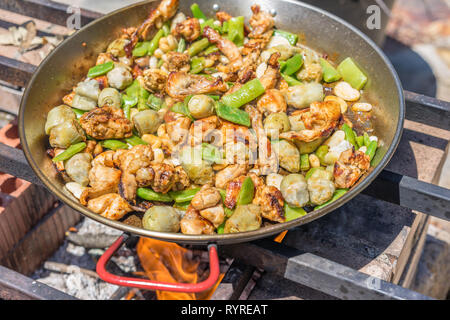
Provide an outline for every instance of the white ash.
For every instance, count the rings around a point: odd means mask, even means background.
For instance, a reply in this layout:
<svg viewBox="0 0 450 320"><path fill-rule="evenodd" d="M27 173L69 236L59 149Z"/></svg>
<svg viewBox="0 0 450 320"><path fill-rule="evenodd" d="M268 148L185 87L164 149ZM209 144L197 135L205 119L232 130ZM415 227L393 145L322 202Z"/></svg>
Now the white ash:
<svg viewBox="0 0 450 320"><path fill-rule="evenodd" d="M134 272L138 271L137 270L134 260L134 256L115 256L110 259L115 263L116 263L119 268L126 273Z"/></svg>
<svg viewBox="0 0 450 320"><path fill-rule="evenodd" d="M82 300L108 300L118 288L118 286L107 283L99 279L96 279L81 272L74 271L70 274L50 273L50 276L36 280L38 281Z"/></svg>
<svg viewBox="0 0 450 320"><path fill-rule="evenodd" d="M117 237L121 235L122 231L115 229L114 229L88 218L86 218L79 224L77 233L80 235L104 234L108 235L117 236Z"/></svg>
<svg viewBox="0 0 450 320"><path fill-rule="evenodd" d="M89 249L88 252L89 255L94 256L102 256L104 254L105 250L101 249Z"/></svg>
<svg viewBox="0 0 450 320"><path fill-rule="evenodd" d="M84 255L86 251L86 250L84 247L75 245L71 243L69 243L66 249L67 252L73 255L80 257Z"/></svg>

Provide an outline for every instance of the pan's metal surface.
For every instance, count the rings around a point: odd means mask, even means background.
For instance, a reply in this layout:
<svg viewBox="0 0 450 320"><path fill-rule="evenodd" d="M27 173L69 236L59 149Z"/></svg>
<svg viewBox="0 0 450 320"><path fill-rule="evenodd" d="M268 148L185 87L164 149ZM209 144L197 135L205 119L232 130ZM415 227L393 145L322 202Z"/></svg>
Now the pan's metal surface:
<svg viewBox="0 0 450 320"><path fill-rule="evenodd" d="M161 233L147 230L104 218L88 210L74 198L64 191L62 180L58 177L46 153L48 137L44 133L45 116L51 108L61 103L61 97L72 89L94 63L97 55L105 49L109 43L119 35L122 28L139 25L147 16L149 11L158 5L155 1L140 3L118 10L91 23L67 39L43 61L32 78L22 98L19 116L20 138L26 158L37 175L49 189L68 205L86 216L107 225L136 235L183 243L204 244L211 242L224 244L248 241L276 234L284 230L310 222L332 211L351 199L368 186L388 162L396 148L402 132L405 110L403 93L399 79L390 63L378 47L365 35L344 21L320 9L298 2L286 0L228 0L219 3L221 10L225 10L234 15L243 15L248 19L251 13L250 6L258 2L264 10L275 10L276 14L275 20L278 28L304 34L308 45L317 50L337 55L337 62L349 56L353 57L370 78L366 87L367 99L375 101L374 122L376 132L383 144L376 156L377 167L345 195L324 209L314 211L299 219L285 223L274 225L250 232L219 235L187 235L179 233ZM214 15L213 1L195 0L207 15ZM189 6L194 1L180 1L180 9L189 14Z"/></svg>

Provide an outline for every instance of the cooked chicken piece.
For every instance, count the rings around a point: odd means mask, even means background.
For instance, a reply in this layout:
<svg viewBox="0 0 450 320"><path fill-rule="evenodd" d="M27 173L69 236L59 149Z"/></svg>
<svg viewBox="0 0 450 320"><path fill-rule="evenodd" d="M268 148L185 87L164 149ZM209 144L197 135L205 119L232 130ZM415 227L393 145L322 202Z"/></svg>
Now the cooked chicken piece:
<svg viewBox="0 0 450 320"><path fill-rule="evenodd" d="M261 35L256 38L250 38L248 42L244 44L244 49L243 47L242 54L245 56L249 55L251 53L256 51L259 55L260 54L262 50L264 50L268 43L269 43L273 33L273 30L270 30L265 33ZM245 58L244 59L244 65L245 63Z"/></svg>
<svg viewBox="0 0 450 320"><path fill-rule="evenodd" d="M103 107L101 108L96 108L90 112L86 112L79 120L81 126L87 134L97 140L114 139L120 139L132 136L132 123L125 117L122 109L111 107Z"/></svg>
<svg viewBox="0 0 450 320"><path fill-rule="evenodd" d="M278 158L275 152L272 152L271 141L268 139L262 123L262 114L255 108L251 106L247 105L245 109L250 116L252 124L252 127L255 131L258 139L258 157L256 165L255 163L255 168L261 175L265 175L278 172Z"/></svg>
<svg viewBox="0 0 450 320"><path fill-rule="evenodd" d="M168 77L166 89L167 94L175 99L182 100L189 95L204 94L221 94L227 91L228 87L226 83L220 77L216 78L210 80L203 76L193 74L189 74L185 72L171 72Z"/></svg>
<svg viewBox="0 0 450 320"><path fill-rule="evenodd" d="M245 83L252 79L256 77L256 73L255 72L258 65L258 61L260 56L260 50L254 49L254 50L247 52L247 54L244 58L243 60L243 64L238 73L238 77L237 82L240 83Z"/></svg>
<svg viewBox="0 0 450 320"><path fill-rule="evenodd" d="M175 172L175 180L174 184L172 188L173 191L180 191L185 189L189 187L190 186L190 182L189 178L187 174L182 167L183 166L177 166L174 168Z"/></svg>
<svg viewBox="0 0 450 320"><path fill-rule="evenodd" d="M65 95L62 99L65 105L72 106L74 95L75 97L75 92L73 91L69 94Z"/></svg>
<svg viewBox="0 0 450 320"><path fill-rule="evenodd" d="M221 72L228 74L237 72L241 68L243 64L243 60L240 52L238 47L231 41L227 39L222 37L217 31L210 27L206 26L203 31L203 35L212 43L216 45L219 49L227 58L230 62L225 66L218 66L217 69Z"/></svg>
<svg viewBox="0 0 450 320"><path fill-rule="evenodd" d="M245 174L248 166L245 164L233 164L218 172L217 171L215 182L215 186L218 188L222 189L226 189L228 183L238 177Z"/></svg>
<svg viewBox="0 0 450 320"><path fill-rule="evenodd" d="M117 150L115 157L115 164L122 170L122 174L119 189L121 195L132 204L135 204L136 192L139 183L136 180L136 176L139 169L150 166L153 156L152 148L148 145L138 145L128 150Z"/></svg>
<svg viewBox="0 0 450 320"><path fill-rule="evenodd" d="M272 221L281 222L279 223L285 222L284 212L283 210L284 202L283 197L280 190L273 186L268 186L264 185L256 188L256 193L252 203L260 206L261 210L261 215L265 218Z"/></svg>
<svg viewBox="0 0 450 320"><path fill-rule="evenodd" d="M318 102L313 102L310 106L309 110L301 114L301 120L304 124L306 129L297 132L295 131L291 131L279 134L281 139L298 140L306 142L310 142L319 138L329 136L339 123L341 116L341 110L338 102L329 100L330 101Z"/></svg>
<svg viewBox="0 0 450 320"><path fill-rule="evenodd" d="M185 214L180 222L181 232L185 234L199 235L200 234L214 234L214 226L206 219L201 216L198 211L191 206L189 206Z"/></svg>
<svg viewBox="0 0 450 320"><path fill-rule="evenodd" d="M176 180L174 166L164 163L160 164L154 164L151 166L155 174L153 182L151 184L152 189L156 192L165 193L171 190Z"/></svg>
<svg viewBox="0 0 450 320"><path fill-rule="evenodd" d="M261 36L269 30L273 29L274 25L274 20L271 14L267 12L260 10L260 5L253 5L251 8L253 14L249 21L250 26L252 27L252 32L247 36L250 38L257 38Z"/></svg>
<svg viewBox="0 0 450 320"><path fill-rule="evenodd" d="M137 170L136 175L135 174L136 178L137 187L146 187L151 185L151 184L154 180L155 174L154 170L150 167L145 167Z"/></svg>
<svg viewBox="0 0 450 320"><path fill-rule="evenodd" d="M225 216L224 208L223 208L222 204L219 204L219 205L201 210L200 210L199 214L204 218L211 222L214 226L216 228L224 222Z"/></svg>
<svg viewBox="0 0 450 320"><path fill-rule="evenodd" d="M241 189L243 181L244 181L246 177L247 176L243 175L241 176L236 178L229 182L226 189L226 197L224 203L224 204L227 208L232 209L234 208L237 202L237 199Z"/></svg>
<svg viewBox="0 0 450 320"><path fill-rule="evenodd" d="M199 20L195 18L191 18L177 24L175 28L173 29L172 34L175 36L182 36L189 42L191 42L195 40L200 37L201 33L201 28Z"/></svg>
<svg viewBox="0 0 450 320"><path fill-rule="evenodd" d="M110 61L114 61L112 59L112 55L109 53L101 53L97 56L96 65L99 65Z"/></svg>
<svg viewBox="0 0 450 320"><path fill-rule="evenodd" d="M151 69L146 69L143 73L143 85L148 91L153 92L163 92L165 88L167 80L167 73L159 69L153 69L149 68Z"/></svg>
<svg viewBox="0 0 450 320"><path fill-rule="evenodd" d="M195 195L191 202L191 206L195 209L198 210L202 210L206 208L214 207L215 206L221 202L221 197L220 193L216 188L209 185L204 185Z"/></svg>
<svg viewBox="0 0 450 320"><path fill-rule="evenodd" d="M133 210L126 200L122 198L119 194L115 193L109 193L88 201L87 208L96 213L113 220L118 220Z"/></svg>
<svg viewBox="0 0 450 320"><path fill-rule="evenodd" d="M278 61L280 57L280 53L278 52L274 52L270 57L267 63L267 68L264 74L260 79L260 80L262 84L266 90L271 89L275 87L280 77L280 73L279 71L280 67Z"/></svg>
<svg viewBox="0 0 450 320"><path fill-rule="evenodd" d="M113 160L114 155L114 151L106 151L95 158L92 162L92 167L89 173L89 181L90 187L84 190L80 198L80 202L84 205L86 205L88 200L110 193L117 193L121 177L121 171L115 168Z"/></svg>
<svg viewBox="0 0 450 320"><path fill-rule="evenodd" d="M165 129L170 139L173 143L178 144L184 142L189 133L189 129L191 124L191 119L181 114L169 111L164 116L165 125Z"/></svg>
<svg viewBox="0 0 450 320"><path fill-rule="evenodd" d="M161 28L163 23L167 21L176 14L178 8L179 0L162 0L158 7L150 12L149 16L134 32L131 37L131 41L126 47L125 51L131 55L131 51L139 40L139 39L148 40L152 30L155 29L152 27Z"/></svg>
<svg viewBox="0 0 450 320"><path fill-rule="evenodd" d="M191 126L189 132L189 145L194 146L200 144L205 141L209 141L208 137L219 125L220 122L218 116L212 116L205 118L194 121Z"/></svg>
<svg viewBox="0 0 450 320"><path fill-rule="evenodd" d="M234 144L242 143L254 153L257 149L258 143L257 138L250 130L249 128L226 121L222 120L219 129L221 132L220 137L218 137L218 142L214 141L216 145L225 145L229 143Z"/></svg>
<svg viewBox="0 0 450 320"><path fill-rule="evenodd" d="M270 115L268 114L275 113L286 112L287 106L286 101L283 95L280 90L274 89L269 89L257 100L257 107L258 111L259 111L265 115Z"/></svg>
<svg viewBox="0 0 450 320"><path fill-rule="evenodd" d="M170 72L175 71L188 72L190 69L190 58L188 54L186 54L172 51L167 53L167 54L163 56L163 61L166 62L162 65ZM160 91L163 91L163 88L161 88Z"/></svg>
<svg viewBox="0 0 450 320"><path fill-rule="evenodd" d="M335 164L334 171L335 184L337 188L349 188L355 184L358 180L370 167L370 157L364 153L360 151L354 151L353 149L349 149L341 153L341 154L338 160Z"/></svg>

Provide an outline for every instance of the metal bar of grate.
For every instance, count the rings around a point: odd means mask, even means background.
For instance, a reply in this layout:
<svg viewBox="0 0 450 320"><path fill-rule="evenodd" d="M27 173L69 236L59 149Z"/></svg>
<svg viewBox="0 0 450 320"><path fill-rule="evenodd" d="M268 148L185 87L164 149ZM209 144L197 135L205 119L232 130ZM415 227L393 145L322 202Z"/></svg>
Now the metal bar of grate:
<svg viewBox="0 0 450 320"><path fill-rule="evenodd" d="M445 101L404 90L406 105L406 118L410 120L447 130L450 130L450 103Z"/></svg>
<svg viewBox="0 0 450 320"><path fill-rule="evenodd" d="M295 282L320 291L340 299L367 300L371 299L382 300L427 300L431 298L418 293L368 275L321 257L292 248L268 239L265 239L237 245L222 246L220 251L245 263L269 272L273 272ZM247 252L252 252L251 256Z"/></svg>
<svg viewBox="0 0 450 320"><path fill-rule="evenodd" d="M0 80L2 80L16 86L22 87L26 86L31 76L36 70L36 66L23 62L17 60L2 56L0 56Z"/></svg>
<svg viewBox="0 0 450 320"><path fill-rule="evenodd" d="M47 0L2 0L0 3L0 8L17 13L42 20L59 25L66 26L69 16L76 12L68 9L72 6ZM103 14L83 9L76 8L80 10L80 20L82 26L102 16Z"/></svg>

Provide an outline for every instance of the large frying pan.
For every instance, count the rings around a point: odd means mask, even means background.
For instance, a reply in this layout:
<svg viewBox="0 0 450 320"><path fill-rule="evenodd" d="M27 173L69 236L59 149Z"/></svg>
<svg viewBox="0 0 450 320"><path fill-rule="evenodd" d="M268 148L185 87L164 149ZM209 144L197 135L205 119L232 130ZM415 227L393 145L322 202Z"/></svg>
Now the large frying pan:
<svg viewBox="0 0 450 320"><path fill-rule="evenodd" d="M317 50L336 55L338 62L350 55L367 74L369 79L366 89L366 98L376 103L373 120L376 133L382 142L375 159L377 166L345 195L325 208L312 212L301 218L288 222L265 227L255 231L233 234L211 235L187 235L179 233L166 233L151 231L110 220L90 211L64 190L63 183L52 166L51 161L46 154L48 137L43 133L47 112L53 107L60 104L62 96L72 89L95 63L96 55L105 50L108 44L119 36L122 28L140 25L146 18L150 11L158 5L159 1L142 2L113 12L89 24L64 41L41 63L28 85L22 98L19 115L20 138L26 158L36 174L41 179L45 186L69 206L86 216L99 222L127 233L181 243L202 244L214 243L227 244L248 241L276 234L290 228L305 224L333 211L354 197L370 184L389 161L397 146L402 132L405 110L403 93L399 79L392 66L379 48L366 36L358 30L339 18L325 11L303 3L289 0L228 0L218 2L220 10L224 10L235 16L244 15L248 21L251 13L250 6L258 2L263 10L271 10L275 15L276 27L305 35L307 45ZM189 15L191 3L197 2L208 16L214 16L213 5L217 2L204 0L182 0L179 9Z"/></svg>

